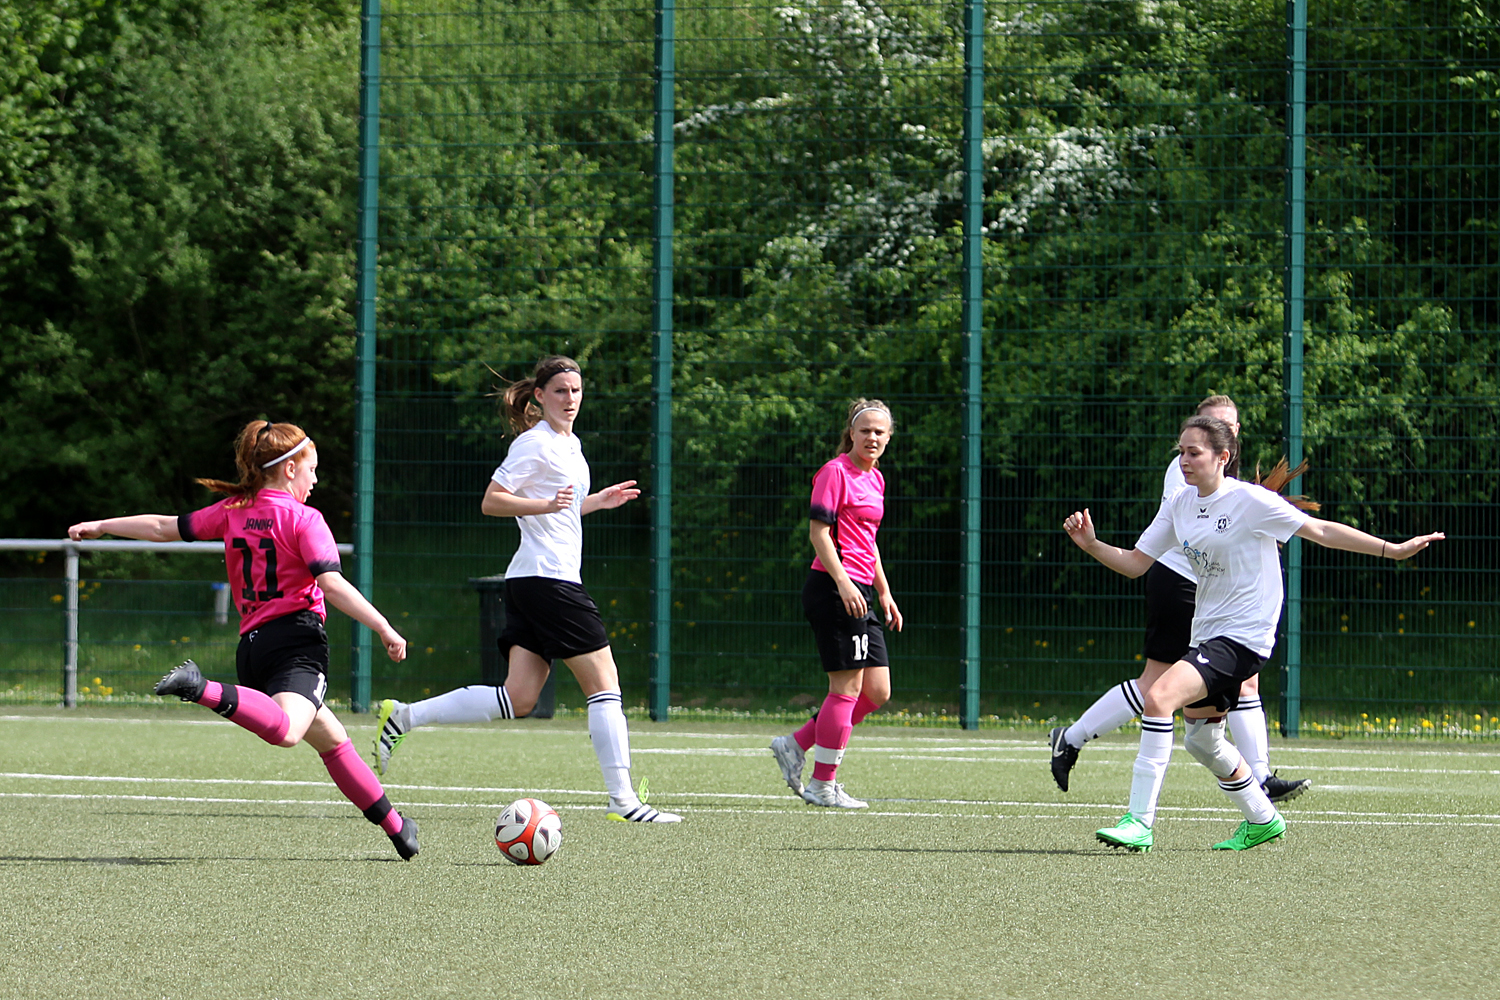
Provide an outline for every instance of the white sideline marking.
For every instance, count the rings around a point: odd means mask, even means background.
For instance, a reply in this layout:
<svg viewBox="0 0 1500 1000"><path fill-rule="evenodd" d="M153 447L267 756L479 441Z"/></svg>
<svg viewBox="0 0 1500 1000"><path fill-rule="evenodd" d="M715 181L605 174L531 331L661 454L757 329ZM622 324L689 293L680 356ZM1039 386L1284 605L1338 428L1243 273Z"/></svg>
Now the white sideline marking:
<svg viewBox="0 0 1500 1000"><path fill-rule="evenodd" d="M311 781L71 775L16 772L0 772L0 778L75 783L132 783L236 785L247 787L299 787L328 788L328 783ZM258 804L348 805L344 799L288 799L93 793L0 792L0 798L36 798ZM1309 817L1331 817L1326 822L1386 821L1394 823L1437 820L1500 821L1500 814L1370 811L1296 808L1296 822L1320 822ZM910 803L915 806L949 805L988 808L1035 810L1094 810L1109 815L1119 811L1118 802L1044 802L1020 800L925 799L885 798L870 801L889 803ZM523 793L535 795L571 795L604 798L598 789L483 786L386 785L391 790L509 796ZM747 800L784 802L796 812L805 804L787 793L776 794L681 791L662 796L662 802L683 799ZM1212 817L1235 816L1236 810L1225 806L1184 807L1163 805L1158 811L1178 819L1196 818L1191 814L1206 814ZM402 808L488 808L505 802L413 802L402 800ZM859 811L865 815L970 817L984 818L993 814L920 813L908 811L874 813ZM759 813L754 809L695 807L692 812ZM1057 812L1033 814L1033 818L1058 818ZM569 806L568 808L606 808L602 806ZM841 814L853 811L825 810Z"/></svg>
<svg viewBox="0 0 1500 1000"><path fill-rule="evenodd" d="M686 814L775 815L783 816L795 813L806 815L895 818L1005 820L1066 820L1084 822L1098 822L1116 814L1118 806L1099 806L1099 812L1092 814L969 813L965 814L899 811L818 809L806 812L800 803L792 805L789 799L789 807L782 809L752 809L708 807L683 810ZM68 793L28 793L0 792L0 798L214 804L255 805L292 805L348 808L348 800L270 799ZM1497 828L1500 824L1500 817L1476 819L1454 817L1459 821L1434 821L1430 818L1377 820L1359 819L1318 820L1306 818L1300 811L1291 825ZM403 809L493 809L501 807L504 803L402 802ZM1205 816L1174 815L1173 822L1223 823L1238 817L1237 811L1220 808ZM563 811L579 810L602 811L607 806L565 805ZM1041 803L1018 803L1018 805L1036 807Z"/></svg>

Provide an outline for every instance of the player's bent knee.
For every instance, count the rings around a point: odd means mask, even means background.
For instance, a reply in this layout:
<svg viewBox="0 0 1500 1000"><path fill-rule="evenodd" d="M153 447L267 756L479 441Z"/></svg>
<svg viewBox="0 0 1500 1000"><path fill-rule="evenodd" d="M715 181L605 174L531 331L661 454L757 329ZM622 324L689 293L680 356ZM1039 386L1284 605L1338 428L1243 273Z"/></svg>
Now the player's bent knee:
<svg viewBox="0 0 1500 1000"><path fill-rule="evenodd" d="M1238 768L1241 756L1238 750L1224 739L1225 723L1224 716L1216 719L1187 719L1184 746L1195 759L1221 780L1229 778Z"/></svg>

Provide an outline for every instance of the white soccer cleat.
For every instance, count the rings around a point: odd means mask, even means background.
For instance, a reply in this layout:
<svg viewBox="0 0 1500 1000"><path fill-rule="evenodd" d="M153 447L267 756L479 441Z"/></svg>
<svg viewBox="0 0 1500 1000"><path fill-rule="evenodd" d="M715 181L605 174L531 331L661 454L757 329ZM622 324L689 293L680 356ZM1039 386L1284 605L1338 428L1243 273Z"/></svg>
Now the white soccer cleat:
<svg viewBox="0 0 1500 1000"><path fill-rule="evenodd" d="M824 807L848 809L862 809L868 807L868 802L851 797L845 790L842 783L811 779L802 792L802 797L807 803Z"/></svg>
<svg viewBox="0 0 1500 1000"><path fill-rule="evenodd" d="M611 798L606 816L610 820L620 822L653 823L678 823L682 821L682 816L673 813L660 811L641 802L631 807L625 806Z"/></svg>
<svg viewBox="0 0 1500 1000"><path fill-rule="evenodd" d="M638 800L635 805L627 807L613 797L610 798L606 819L621 822L660 823L679 823L683 818L677 814L659 811L645 804L649 794L648 779L643 777L638 786Z"/></svg>
<svg viewBox="0 0 1500 1000"><path fill-rule="evenodd" d="M796 794L801 795L804 789L802 775L805 765L805 753L792 736L783 735L774 738L770 744L770 749L778 764L788 787Z"/></svg>

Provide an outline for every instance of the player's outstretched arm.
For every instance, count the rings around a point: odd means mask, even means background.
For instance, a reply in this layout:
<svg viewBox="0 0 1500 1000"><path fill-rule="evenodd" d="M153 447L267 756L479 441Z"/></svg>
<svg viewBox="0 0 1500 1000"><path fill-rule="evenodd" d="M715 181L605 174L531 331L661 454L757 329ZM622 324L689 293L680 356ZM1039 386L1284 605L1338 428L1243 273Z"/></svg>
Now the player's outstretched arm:
<svg viewBox="0 0 1500 1000"><path fill-rule="evenodd" d="M1403 542L1388 542L1348 525L1316 518L1311 518L1296 532L1296 536L1326 547L1400 561L1410 558L1426 548L1432 542L1445 539L1445 533L1438 532L1413 537Z"/></svg>
<svg viewBox="0 0 1500 1000"><path fill-rule="evenodd" d="M581 507L581 514L586 515L601 509L613 509L641 496L641 490L637 488L635 479L611 485L586 497Z"/></svg>
<svg viewBox="0 0 1500 1000"><path fill-rule="evenodd" d="M107 534L138 540L162 542L181 540L177 517L171 515L139 514L77 523L68 528L68 537L73 540L95 539Z"/></svg>
<svg viewBox="0 0 1500 1000"><path fill-rule="evenodd" d="M481 510L484 515L502 517L516 517L548 514L566 510L571 506L575 492L572 486L565 487L557 492L555 496L547 499L529 498L518 496L491 480L482 499Z"/></svg>
<svg viewBox="0 0 1500 1000"><path fill-rule="evenodd" d="M337 570L331 570L317 575L316 580L331 604L370 629L379 636L391 660L399 662L406 658L407 642L391 625L387 619Z"/></svg>
<svg viewBox="0 0 1500 1000"><path fill-rule="evenodd" d="M1075 512L1065 519L1063 527L1074 543L1102 564L1130 578L1137 578L1144 574L1155 560L1137 549L1126 550L1104 543L1097 538L1089 509L1085 508L1082 512Z"/></svg>

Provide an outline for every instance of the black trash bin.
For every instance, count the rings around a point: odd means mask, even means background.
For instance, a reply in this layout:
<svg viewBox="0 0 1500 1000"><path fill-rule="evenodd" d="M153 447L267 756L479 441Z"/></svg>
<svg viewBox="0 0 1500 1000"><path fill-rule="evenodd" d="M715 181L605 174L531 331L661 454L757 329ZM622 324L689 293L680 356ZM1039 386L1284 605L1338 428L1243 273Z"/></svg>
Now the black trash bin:
<svg viewBox="0 0 1500 1000"><path fill-rule="evenodd" d="M504 684L508 673L508 663L500 654L498 641L505 623L502 596L504 576L470 578L479 596L480 626L480 661L482 683L497 686ZM537 702L529 718L551 718L555 716L557 666L554 662L553 668L538 697Z"/></svg>

